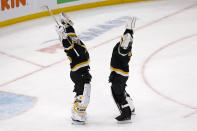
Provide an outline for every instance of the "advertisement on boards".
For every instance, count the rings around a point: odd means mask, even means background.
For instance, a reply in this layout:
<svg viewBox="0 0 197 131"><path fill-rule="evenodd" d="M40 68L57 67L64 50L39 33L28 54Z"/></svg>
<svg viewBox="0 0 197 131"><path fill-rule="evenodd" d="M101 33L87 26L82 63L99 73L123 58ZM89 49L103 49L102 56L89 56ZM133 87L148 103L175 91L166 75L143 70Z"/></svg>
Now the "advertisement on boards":
<svg viewBox="0 0 197 131"><path fill-rule="evenodd" d="M69 8L69 10L70 11L74 6L74 10L76 5L80 10L80 7L84 8L86 5L99 2L101 3L106 2L110 3L110 2L114 3L118 0L0 0L0 27L3 26L8 25L22 21L24 21L30 19L37 18L41 17L42 13L42 12L47 11L40 8L47 5L51 10L56 10L64 8L64 9ZM81 4L82 6L80 6ZM88 7L90 7L89 5ZM72 7L70 8L68 7ZM43 16L45 16L44 14Z"/></svg>
<svg viewBox="0 0 197 131"><path fill-rule="evenodd" d="M1 0L1 11L11 10L11 9L23 7L27 5L27 0Z"/></svg>
<svg viewBox="0 0 197 131"><path fill-rule="evenodd" d="M16 18L21 16L28 15L35 12L33 12L33 6L35 5L31 4L34 2L31 0L0 0L1 1L0 4L0 21L8 20L9 19Z"/></svg>
<svg viewBox="0 0 197 131"><path fill-rule="evenodd" d="M57 0L57 4L67 3L68 2L78 1L80 0Z"/></svg>

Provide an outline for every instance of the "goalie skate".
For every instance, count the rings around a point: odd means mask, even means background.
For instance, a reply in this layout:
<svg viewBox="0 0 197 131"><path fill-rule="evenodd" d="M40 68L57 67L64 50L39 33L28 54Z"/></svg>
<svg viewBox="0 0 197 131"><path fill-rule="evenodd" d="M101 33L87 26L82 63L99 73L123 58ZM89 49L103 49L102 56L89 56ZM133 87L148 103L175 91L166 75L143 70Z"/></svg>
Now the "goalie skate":
<svg viewBox="0 0 197 131"><path fill-rule="evenodd" d="M85 121L82 121L76 120L72 118L72 124L75 125L85 125L86 124Z"/></svg>
<svg viewBox="0 0 197 131"><path fill-rule="evenodd" d="M132 123L134 119L136 114L133 112L132 112L131 116L126 116L122 114L119 116L114 119L116 119L118 124L123 124Z"/></svg>
<svg viewBox="0 0 197 131"><path fill-rule="evenodd" d="M126 100L126 104L122 105L118 103L116 103L119 109L120 113L120 115L115 118L118 122L118 123L122 124L120 123L131 123L131 117L132 119L135 114L135 108L133 104L133 102L128 93L125 92Z"/></svg>

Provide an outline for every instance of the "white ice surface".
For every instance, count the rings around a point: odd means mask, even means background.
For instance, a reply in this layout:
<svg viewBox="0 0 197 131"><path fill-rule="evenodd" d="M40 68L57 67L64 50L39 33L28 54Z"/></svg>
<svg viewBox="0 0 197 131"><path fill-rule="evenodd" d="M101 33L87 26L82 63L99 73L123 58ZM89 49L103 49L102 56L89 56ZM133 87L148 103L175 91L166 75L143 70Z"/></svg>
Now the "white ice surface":
<svg viewBox="0 0 197 131"><path fill-rule="evenodd" d="M118 42L120 36L124 30L124 24L110 29L101 34L89 41L84 41L89 50L91 61L92 87L91 100L87 111L88 115L88 124L84 126L75 126L71 125L70 115L74 94L72 93L73 85L69 75L70 69L68 60L62 49L53 50L53 53L40 52L38 50L56 45L59 43L56 39L58 37L54 29L55 24L51 17L47 17L17 24L6 27L0 29L0 91L29 96L37 98L37 101L32 108L25 112L7 119L0 120L0 131L7 131L88 131L117 131L121 130L130 131L197 131L197 84L196 80L197 76L197 0L160 0L162 1L142 2L111 6L73 12L68 14L74 22L77 34L80 34L92 28L123 16L135 16L138 18L134 37L133 54L130 64L130 75L127 90L133 98L136 109L136 116L131 124L120 125L115 122L114 117L118 115L118 111L112 99L110 91L110 85L108 82L108 78L110 71L109 66L113 46Z"/></svg>

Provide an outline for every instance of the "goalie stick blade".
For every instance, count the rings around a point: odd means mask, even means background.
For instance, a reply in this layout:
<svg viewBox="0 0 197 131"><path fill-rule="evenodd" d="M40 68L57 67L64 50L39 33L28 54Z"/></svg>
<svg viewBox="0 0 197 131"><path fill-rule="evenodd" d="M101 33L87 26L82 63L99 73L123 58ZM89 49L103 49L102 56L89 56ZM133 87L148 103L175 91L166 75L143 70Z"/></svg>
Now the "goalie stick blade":
<svg viewBox="0 0 197 131"><path fill-rule="evenodd" d="M85 125L86 124L85 121L81 121L72 119L72 124L75 125Z"/></svg>

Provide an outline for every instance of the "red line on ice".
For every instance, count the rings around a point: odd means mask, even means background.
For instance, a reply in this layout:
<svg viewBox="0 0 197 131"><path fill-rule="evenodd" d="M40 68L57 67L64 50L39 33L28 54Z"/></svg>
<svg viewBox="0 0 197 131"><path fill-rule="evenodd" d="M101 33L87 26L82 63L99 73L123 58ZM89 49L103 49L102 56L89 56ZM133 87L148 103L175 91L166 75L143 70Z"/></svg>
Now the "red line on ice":
<svg viewBox="0 0 197 131"><path fill-rule="evenodd" d="M7 56L11 58L17 59L17 60L25 62L39 67L44 67L44 66L30 61L28 60L26 60L24 59L10 54L0 51L0 54Z"/></svg>
<svg viewBox="0 0 197 131"><path fill-rule="evenodd" d="M147 86L154 92L160 96L172 102L177 104L191 109L195 109L196 111L197 107L192 106L181 102L174 99L168 96L163 94L154 88L153 87L150 83L145 76L146 65L150 62L153 57L163 50L173 45L177 44L182 41L188 39L195 37L197 37L197 34L192 34L194 35L191 35L181 38L170 43L169 43L153 52L152 54L148 56L143 64L141 71L141 74L144 81ZM192 113L192 114L187 115L188 118L190 116L196 113Z"/></svg>

